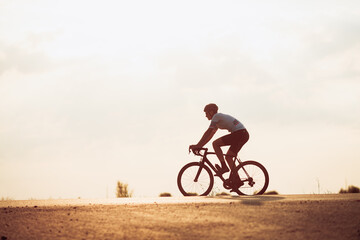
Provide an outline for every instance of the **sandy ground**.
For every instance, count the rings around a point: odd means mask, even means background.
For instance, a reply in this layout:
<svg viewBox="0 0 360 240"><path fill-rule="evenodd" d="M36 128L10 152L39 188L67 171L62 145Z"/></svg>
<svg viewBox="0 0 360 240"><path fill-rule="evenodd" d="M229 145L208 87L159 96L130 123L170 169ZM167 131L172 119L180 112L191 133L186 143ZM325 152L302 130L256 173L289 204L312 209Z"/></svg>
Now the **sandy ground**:
<svg viewBox="0 0 360 240"><path fill-rule="evenodd" d="M163 198L135 199L61 200L9 201L0 201L0 238L5 239L148 239L276 239L354 239L360 240L360 194L335 194L333 195L291 195L224 197Z"/></svg>

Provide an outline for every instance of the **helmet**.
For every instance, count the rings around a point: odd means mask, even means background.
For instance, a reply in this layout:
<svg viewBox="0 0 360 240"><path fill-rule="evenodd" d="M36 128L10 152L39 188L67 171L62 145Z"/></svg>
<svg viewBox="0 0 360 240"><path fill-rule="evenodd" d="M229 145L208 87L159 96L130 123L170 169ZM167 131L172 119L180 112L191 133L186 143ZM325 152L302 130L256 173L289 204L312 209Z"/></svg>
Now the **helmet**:
<svg viewBox="0 0 360 240"><path fill-rule="evenodd" d="M207 105L206 105L204 109L204 112L207 112L212 111L216 113L217 113L218 109L218 106L216 104L212 103L211 103Z"/></svg>

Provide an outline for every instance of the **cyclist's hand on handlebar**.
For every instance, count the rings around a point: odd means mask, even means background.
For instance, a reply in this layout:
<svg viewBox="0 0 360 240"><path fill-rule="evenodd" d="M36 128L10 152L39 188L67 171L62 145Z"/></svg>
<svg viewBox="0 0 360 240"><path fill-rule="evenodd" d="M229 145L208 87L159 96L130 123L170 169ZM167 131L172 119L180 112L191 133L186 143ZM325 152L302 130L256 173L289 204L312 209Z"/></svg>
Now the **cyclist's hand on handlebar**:
<svg viewBox="0 0 360 240"><path fill-rule="evenodd" d="M189 151L192 150L200 149L201 147L197 145L190 145L189 147Z"/></svg>
<svg viewBox="0 0 360 240"><path fill-rule="evenodd" d="M195 148L193 147L197 145L190 145L188 151L189 149L189 153Z"/></svg>
<svg viewBox="0 0 360 240"><path fill-rule="evenodd" d="M190 145L189 148L189 154L191 151L195 154L198 155L200 150L201 150L201 147L197 145Z"/></svg>

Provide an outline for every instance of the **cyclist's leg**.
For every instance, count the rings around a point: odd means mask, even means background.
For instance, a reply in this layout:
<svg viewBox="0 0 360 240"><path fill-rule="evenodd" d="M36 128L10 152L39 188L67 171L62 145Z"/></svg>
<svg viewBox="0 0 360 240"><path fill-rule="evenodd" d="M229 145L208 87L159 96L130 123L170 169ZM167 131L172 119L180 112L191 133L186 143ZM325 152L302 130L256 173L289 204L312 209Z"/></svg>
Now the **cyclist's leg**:
<svg viewBox="0 0 360 240"><path fill-rule="evenodd" d="M219 138L213 142L213 147L216 154L221 163L223 169L224 168L227 170L226 162L225 164L225 158L231 170L232 169L234 168L234 163L233 158L235 157L242 147L248 140L249 139L249 135L245 128L243 129L224 136ZM229 146L230 144L230 147L227 153L228 156L224 157L221 147L225 146Z"/></svg>
<svg viewBox="0 0 360 240"><path fill-rule="evenodd" d="M222 149L221 148L222 146L226 146L227 144L224 143L223 138L224 137L221 137L214 141L212 145L216 155L218 158L221 164L222 169L228 171L228 169L226 165Z"/></svg>
<svg viewBox="0 0 360 240"><path fill-rule="evenodd" d="M228 161L229 161L233 159L233 157L236 157L238 153L246 142L249 140L249 135L246 129L241 129L243 130L240 130L231 134L231 139L229 139L230 143L230 147L227 153L227 154L229 157L225 159Z"/></svg>
<svg viewBox="0 0 360 240"><path fill-rule="evenodd" d="M227 163L230 167L231 171L232 170L235 168L234 157L238 156L237 155L237 154L236 150L234 153L234 150L230 150L230 147L225 156L225 159Z"/></svg>
<svg viewBox="0 0 360 240"><path fill-rule="evenodd" d="M234 157L236 157L238 153L246 142L248 141L249 137L249 135L247 131L245 130L241 130L243 131L235 132L234 135L234 140L233 144L231 144L229 149L226 155L226 160L231 167L232 170L235 169L235 164ZM231 172L233 173L231 173L233 181L237 184L241 185L241 181L239 175L236 173Z"/></svg>
<svg viewBox="0 0 360 240"><path fill-rule="evenodd" d="M234 164L233 159L237 154L240 150L243 145L248 141L249 137L248 132L244 129L243 129L224 136L218 139L213 142L213 146L216 154L221 162L223 163L224 159L222 150L221 149L222 146L230 146L230 147L226 155L225 159L231 169L233 168Z"/></svg>

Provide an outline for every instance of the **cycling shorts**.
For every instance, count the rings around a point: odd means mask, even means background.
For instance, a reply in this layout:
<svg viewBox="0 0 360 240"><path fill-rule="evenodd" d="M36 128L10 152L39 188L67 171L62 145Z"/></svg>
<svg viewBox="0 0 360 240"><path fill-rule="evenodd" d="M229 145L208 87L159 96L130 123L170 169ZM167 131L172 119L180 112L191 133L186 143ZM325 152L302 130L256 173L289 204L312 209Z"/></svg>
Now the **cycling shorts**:
<svg viewBox="0 0 360 240"><path fill-rule="evenodd" d="M230 152L230 151L236 154L240 151L243 145L247 142L249 138L249 134L247 130L246 129L242 129L229 134L224 136L220 138L223 142L225 146L231 145L228 151Z"/></svg>

